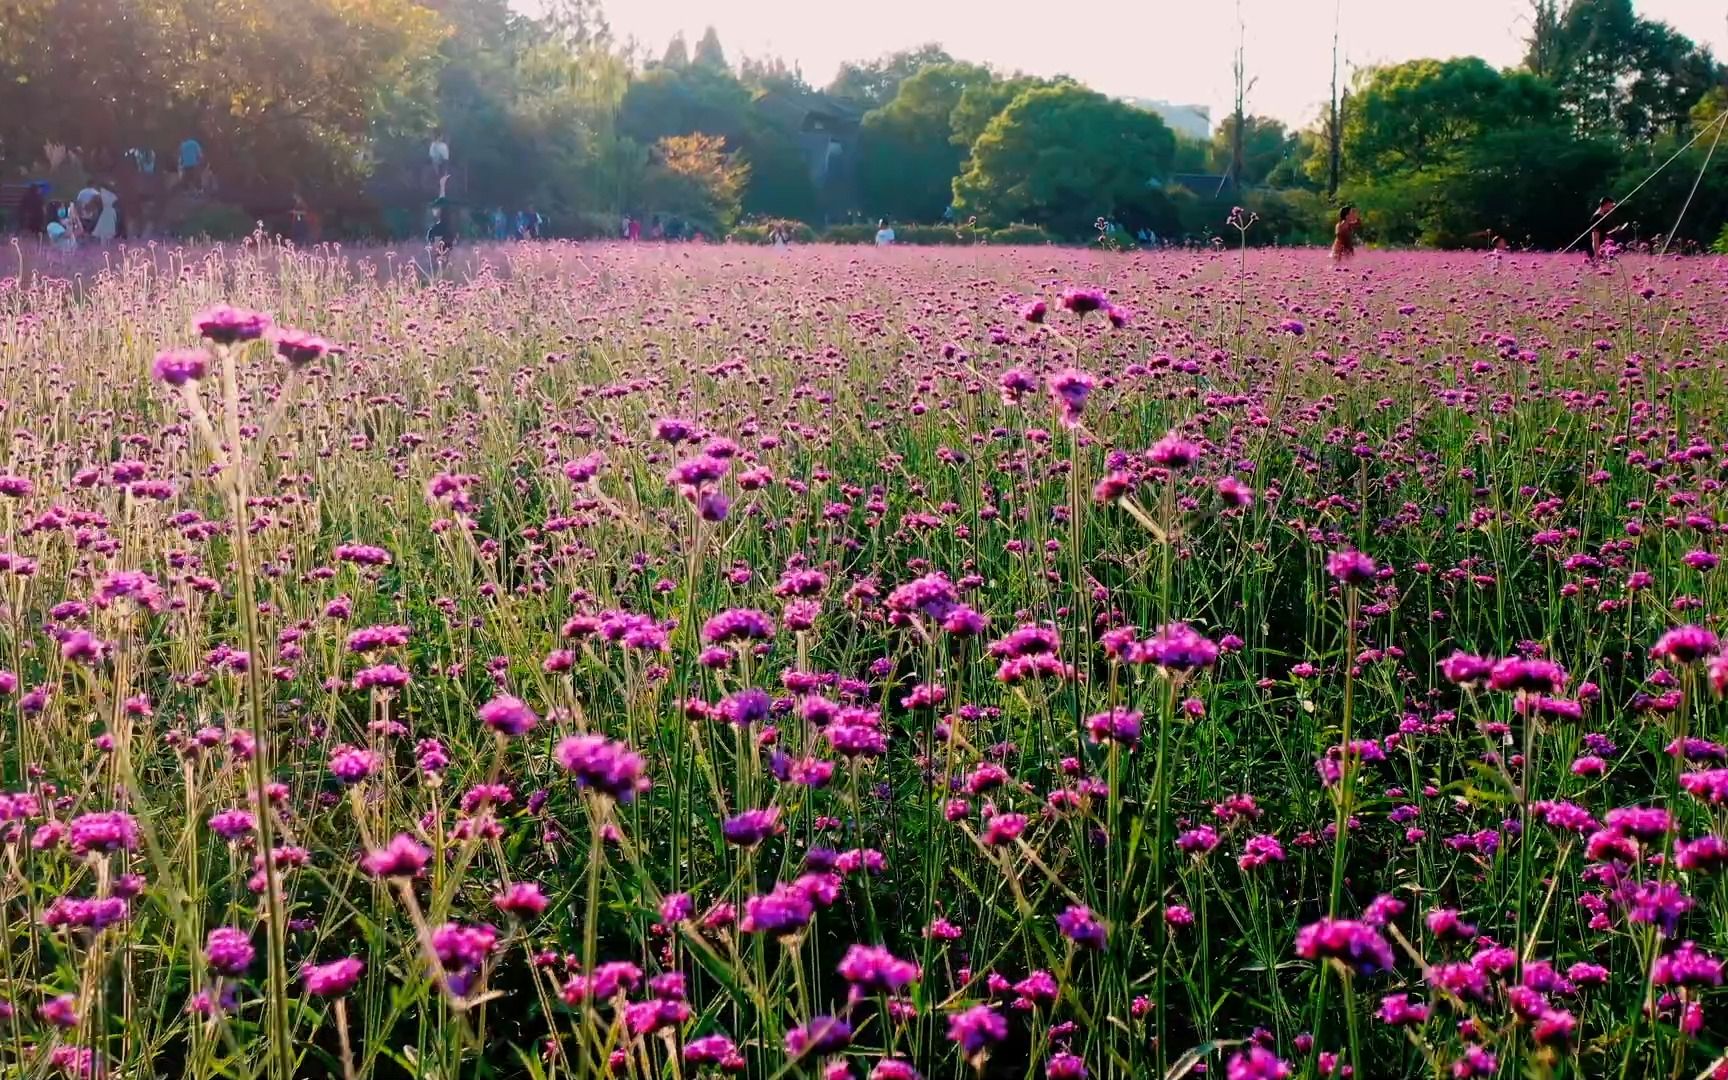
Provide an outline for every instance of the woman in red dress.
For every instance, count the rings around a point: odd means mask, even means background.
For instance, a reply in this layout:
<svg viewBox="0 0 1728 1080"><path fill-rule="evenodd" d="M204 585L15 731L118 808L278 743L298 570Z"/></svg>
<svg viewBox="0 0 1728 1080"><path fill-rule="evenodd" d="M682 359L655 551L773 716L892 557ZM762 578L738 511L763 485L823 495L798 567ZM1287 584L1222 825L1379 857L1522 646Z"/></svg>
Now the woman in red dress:
<svg viewBox="0 0 1728 1080"><path fill-rule="evenodd" d="M1343 261L1351 257L1355 251L1355 237L1362 223L1359 215L1353 204L1346 204L1340 208L1335 231L1335 237L1330 256L1336 261Z"/></svg>

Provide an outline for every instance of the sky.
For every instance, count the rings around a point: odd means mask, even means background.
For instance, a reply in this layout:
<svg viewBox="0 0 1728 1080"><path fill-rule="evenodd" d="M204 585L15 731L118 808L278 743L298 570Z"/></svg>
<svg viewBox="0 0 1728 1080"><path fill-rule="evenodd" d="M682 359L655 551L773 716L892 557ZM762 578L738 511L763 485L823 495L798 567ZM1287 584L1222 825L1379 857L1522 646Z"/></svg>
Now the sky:
<svg viewBox="0 0 1728 1080"><path fill-rule="evenodd" d="M1232 58L1238 39L1236 9L1231 0L1091 0L1071 9L1049 0L872 0L866 3L811 4L805 0L602 0L616 36L634 39L657 56L680 29L692 47L708 24L716 27L728 57L777 55L800 68L808 82L827 85L841 63L935 40L959 58L1038 75L1068 74L1107 94L1211 106L1214 123L1232 108ZM1240 0L1247 72L1254 81L1247 110L1301 127L1313 122L1329 95L1335 1L1339 12L1340 84L1354 68L1426 57L1477 55L1500 67L1520 62L1528 29L1529 0ZM1639 14L1664 21L1728 58L1728 0L1633 0Z"/></svg>

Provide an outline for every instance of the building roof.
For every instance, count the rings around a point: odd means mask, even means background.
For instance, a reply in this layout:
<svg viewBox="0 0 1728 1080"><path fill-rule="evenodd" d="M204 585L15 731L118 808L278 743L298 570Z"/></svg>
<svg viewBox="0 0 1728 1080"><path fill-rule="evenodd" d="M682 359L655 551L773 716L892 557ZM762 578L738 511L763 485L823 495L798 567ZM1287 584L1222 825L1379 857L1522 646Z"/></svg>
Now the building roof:
<svg viewBox="0 0 1728 1080"><path fill-rule="evenodd" d="M1177 173L1171 176L1169 183L1182 186L1203 197L1216 197L1235 189L1234 181L1230 174Z"/></svg>

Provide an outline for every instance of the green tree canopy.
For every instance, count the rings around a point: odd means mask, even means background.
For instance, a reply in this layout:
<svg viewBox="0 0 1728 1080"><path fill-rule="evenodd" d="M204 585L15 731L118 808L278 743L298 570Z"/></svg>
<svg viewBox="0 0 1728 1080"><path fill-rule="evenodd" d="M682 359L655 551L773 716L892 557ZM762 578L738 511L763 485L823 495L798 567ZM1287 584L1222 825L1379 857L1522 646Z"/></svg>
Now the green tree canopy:
<svg viewBox="0 0 1728 1080"><path fill-rule="evenodd" d="M1023 75L967 84L951 114L952 141L967 152L992 120L1027 89L1058 85L1076 85L1073 80L1065 76L1049 79Z"/></svg>
<svg viewBox="0 0 1728 1080"><path fill-rule="evenodd" d="M646 179L645 200L657 210L667 212L714 234L729 228L736 221L748 179L748 165L726 149L724 140L716 136L698 134L666 136L655 143L651 156L652 164Z"/></svg>
<svg viewBox="0 0 1728 1080"><path fill-rule="evenodd" d="M902 82L890 103L865 115L860 135L859 184L865 207L872 215L883 214L899 219L927 221L938 219L949 204L954 180L966 151L953 143L952 115L967 89L989 84L993 77L987 69L973 64L951 63L926 67Z"/></svg>
<svg viewBox="0 0 1728 1080"><path fill-rule="evenodd" d="M1546 75L1556 85L1565 108L1582 133L1630 142L1645 141L1658 134L1679 132L1699 99L1722 81L1722 69L1709 52L1664 23L1635 15L1631 0L1573 0L1556 16L1548 4L1548 21L1533 28L1528 62L1532 70Z"/></svg>
<svg viewBox="0 0 1728 1080"><path fill-rule="evenodd" d="M1243 119L1243 175L1237 178L1241 184L1254 185L1265 183L1278 166L1296 152L1297 137L1276 119L1250 115ZM1214 172L1223 173L1230 171L1233 159L1236 118L1233 114L1225 117L1213 134L1209 150L1209 165Z"/></svg>
<svg viewBox="0 0 1728 1080"><path fill-rule="evenodd" d="M1477 57L1443 60L1415 60L1370 70L1361 77L1343 118L1342 141L1346 176L1374 176L1446 165L1465 145L1491 131L1516 127L1554 116L1559 101L1553 89L1537 77L1524 72L1500 73Z"/></svg>
<svg viewBox="0 0 1728 1080"><path fill-rule="evenodd" d="M1152 197L1151 183L1168 175L1175 148L1174 135L1157 115L1074 85L1028 89L992 120L974 146L965 171L953 184L958 208L994 225L1020 221L1044 225L1064 235L1079 235L1100 215L1130 215Z"/></svg>
<svg viewBox="0 0 1728 1080"><path fill-rule="evenodd" d="M695 66L706 68L713 71L731 71L715 28L710 25L706 29L695 50L692 62Z"/></svg>
<svg viewBox="0 0 1728 1080"><path fill-rule="evenodd" d="M953 63L955 59L938 44L928 43L915 48L897 51L872 61L847 62L842 64L835 78L827 88L827 92L838 97L854 100L869 107L885 105L895 96L900 83L925 67Z"/></svg>

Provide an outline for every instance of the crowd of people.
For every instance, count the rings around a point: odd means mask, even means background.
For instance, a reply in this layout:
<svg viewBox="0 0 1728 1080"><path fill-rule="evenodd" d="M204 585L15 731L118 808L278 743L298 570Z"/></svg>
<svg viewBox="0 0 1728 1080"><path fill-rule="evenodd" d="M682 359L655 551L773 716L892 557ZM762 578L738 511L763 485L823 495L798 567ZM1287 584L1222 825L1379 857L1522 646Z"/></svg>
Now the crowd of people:
<svg viewBox="0 0 1728 1080"><path fill-rule="evenodd" d="M192 135L181 141L172 158L175 168L159 170L157 150L147 147L132 147L105 166L99 160L88 168L79 150L60 146L48 146L46 173L57 179L33 179L24 184L11 217L12 231L20 236L32 237L63 251L87 245L103 245L147 232L149 216L174 191L208 196L214 189L214 177L208 166L202 144ZM70 187L72 183L82 184L70 198L55 198L57 183ZM68 182L66 175L81 176L81 180Z"/></svg>

